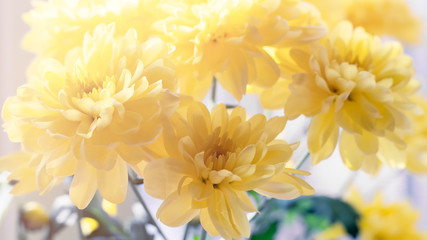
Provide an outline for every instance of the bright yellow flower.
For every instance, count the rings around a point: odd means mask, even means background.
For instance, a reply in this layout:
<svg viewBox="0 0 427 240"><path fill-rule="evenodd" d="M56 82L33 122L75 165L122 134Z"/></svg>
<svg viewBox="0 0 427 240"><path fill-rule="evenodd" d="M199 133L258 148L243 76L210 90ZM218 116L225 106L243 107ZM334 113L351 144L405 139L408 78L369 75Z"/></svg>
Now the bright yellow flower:
<svg viewBox="0 0 427 240"><path fill-rule="evenodd" d="M189 105L187 113L173 116L171 130L164 132L165 145L168 157L149 162L144 172L145 189L150 195L164 200L157 213L157 217L165 224L171 226L179 226L185 224L199 214L201 223L208 233L214 236L219 235L227 239L237 239L250 236L250 228L246 213L257 211L245 191L254 190L263 195L281 199L292 199L302 195L314 194L314 190L304 181L293 174L307 175L307 172L289 168L285 166L298 144L288 144L282 140L275 140L276 136L282 131L286 123L285 117L276 117L267 121L264 115L258 114L246 121L246 111L238 106L229 114L224 105L219 105L210 113L202 103L195 102Z"/></svg>
<svg viewBox="0 0 427 240"><path fill-rule="evenodd" d="M26 230L30 231L34 231L39 230L48 225L49 223L49 216L47 212L43 207L43 206L36 202L27 202L21 207L20 212L20 220L21 222L24 226Z"/></svg>
<svg viewBox="0 0 427 240"><path fill-rule="evenodd" d="M359 223L360 238L364 240L377 240L381 239L394 240L402 240L404 239L419 240L427 239L427 233L420 233L416 228L416 223L419 217L419 213L407 202L394 203L390 205L384 205L381 194L377 194L371 203L365 203L357 191L353 191L347 201L353 205L360 214L361 216Z"/></svg>
<svg viewBox="0 0 427 240"><path fill-rule="evenodd" d="M409 43L415 43L419 42L422 34L422 27L420 19L415 17L408 5L406 0L306 0L318 7L322 14L322 16L331 27L335 26L340 22L344 20L348 20L355 26L359 26L364 28L370 33L376 35L390 35L400 39Z"/></svg>
<svg viewBox="0 0 427 240"><path fill-rule="evenodd" d="M410 124L404 111L416 106L409 98L418 89L418 82L412 79L414 70L411 66L412 61L410 57L403 54L402 46L396 42L382 44L378 38L373 37L360 28L353 29L352 25L348 22L344 22L335 28L322 44L314 44L309 48L292 49L290 55L295 62L296 72L293 76L293 81L290 87L291 93L285 107L285 113L291 120L302 114L313 117L308 134L308 148L312 156L312 162L316 164L331 155L337 145L340 129L343 130L340 139L340 153L345 164L351 169L356 170L360 168L372 174L378 170L382 162L392 166L404 166L405 162L404 152L405 142L395 131L408 128Z"/></svg>
<svg viewBox="0 0 427 240"><path fill-rule="evenodd" d="M104 199L102 199L101 205L103 210L109 215L113 217L117 216L117 204L112 203Z"/></svg>
<svg viewBox="0 0 427 240"><path fill-rule="evenodd" d="M16 154L2 159L1 165L6 167L0 169L12 171L12 180L28 179L25 171L31 172L34 180L31 187L37 184L39 190L45 191L55 179L74 175L70 190L70 197L74 204L80 208L85 208L98 188L103 197L114 204L124 200L128 182L126 162L132 167L151 157L143 150L143 146L150 144L162 133L163 123L175 110L178 104L178 97L163 87L173 88L176 82L174 71L163 57L166 53L165 45L160 39L152 39L142 44L138 41L135 30L129 30L126 36L115 38L114 24L108 25L100 24L92 35L86 34L83 46L74 49L68 53L64 64L54 59L46 59L40 65L40 75L32 78L29 83L19 88L16 97L8 98L3 109L4 127L12 141L21 142L23 147L22 160L18 160L20 155ZM22 162L29 163L10 168L10 166Z"/></svg>
<svg viewBox="0 0 427 240"><path fill-rule="evenodd" d="M420 106L423 111L423 114L418 114L409 113L409 116L412 122L413 127L404 137L405 141L407 144L406 155L407 153L407 167L411 172L418 173L427 173L427 114L427 98L419 96L415 98L415 102Z"/></svg>
<svg viewBox="0 0 427 240"><path fill-rule="evenodd" d="M177 64L180 91L200 99L204 98L210 87L214 76L229 93L239 100L245 94L247 84L253 84L262 87L272 86L277 80L280 74L278 66L263 48L265 46L292 46L312 41L324 36L325 28L304 23L303 19L309 17L301 12L300 0L210 0L197 4L173 3L174 14L157 26L165 32L174 48L172 55Z"/></svg>
<svg viewBox="0 0 427 240"><path fill-rule="evenodd" d="M139 40L145 41L151 32L150 29L152 23L163 16L159 10L158 5L155 1L147 0L140 0L136 1L130 0L72 0L49 0L47 1L33 1L34 9L24 15L24 19L30 26L31 30L24 39L23 46L28 50L40 54L45 57L52 57L57 59L63 61L66 54L70 49L81 45L86 32L92 32L98 24L102 23L107 24L116 23L116 33L123 36L131 27L137 31Z"/></svg>
<svg viewBox="0 0 427 240"><path fill-rule="evenodd" d="M79 222L83 236L87 237L99 228L99 223L96 219L88 217L83 217Z"/></svg>

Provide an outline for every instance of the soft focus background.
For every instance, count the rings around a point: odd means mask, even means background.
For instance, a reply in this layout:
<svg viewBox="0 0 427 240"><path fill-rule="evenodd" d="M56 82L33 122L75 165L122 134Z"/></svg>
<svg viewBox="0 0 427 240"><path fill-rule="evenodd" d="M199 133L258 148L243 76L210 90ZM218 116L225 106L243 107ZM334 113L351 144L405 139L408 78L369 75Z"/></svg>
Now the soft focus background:
<svg viewBox="0 0 427 240"><path fill-rule="evenodd" d="M308 160L302 169L311 171L312 175L306 179L317 190L317 195L340 196L348 185L349 181L355 180L355 184L365 198L369 198L379 190L384 191L386 201L392 201L408 199L421 212L421 219L419 223L419 228L425 231L427 230L427 175L410 175L405 172L396 172L385 167L376 178L369 176L362 172L354 173L347 169L339 158L339 154L335 153L331 160L322 162L312 169ZM26 70L33 56L21 49L20 42L28 28L21 18L22 14L30 10L31 6L30 1L0 0L0 100L2 104L8 96L15 95L16 88L26 81ZM42 203L48 211L52 205L55 196L66 193L66 188L58 188L43 197L35 193L21 197L12 197L6 193L10 190L5 183L5 175L0 173L0 239L11 240L17 239L16 235L18 220L18 208L22 203L33 200ZM418 80L422 82L422 92L427 95L427 13L427 0L408 0L415 14L422 18L424 23L424 40L418 45L406 46L406 50L413 58ZM285 138L290 141L299 141L304 134L302 130L308 123L307 119L300 119L287 125ZM0 156L19 150L19 145L10 143L5 133L0 130ZM246 96L241 103L245 107L253 114L262 110L255 96ZM131 209L130 204L133 200L133 196L130 191L126 202L119 206L119 216L125 220L131 217ZM67 229L60 234L56 239L78 239L77 230L75 226ZM303 158L307 148L302 143L295 156L296 161ZM217 98L231 103L235 101L223 91L219 91ZM174 236L183 229L176 229L169 232L168 236ZM42 232L33 234L32 238L39 239L43 236ZM275 114L273 111L265 114Z"/></svg>

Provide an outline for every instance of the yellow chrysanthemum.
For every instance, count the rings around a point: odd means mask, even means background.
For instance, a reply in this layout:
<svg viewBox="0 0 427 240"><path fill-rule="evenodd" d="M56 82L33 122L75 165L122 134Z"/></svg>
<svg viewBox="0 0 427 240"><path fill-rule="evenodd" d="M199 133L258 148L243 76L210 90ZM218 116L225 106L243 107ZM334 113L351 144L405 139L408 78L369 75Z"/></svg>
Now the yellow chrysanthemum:
<svg viewBox="0 0 427 240"><path fill-rule="evenodd" d="M228 113L224 105L216 106L211 115L203 104L195 102L189 105L185 120L184 115L174 115L172 119L172 128L164 132L165 145L168 157L149 162L144 171L145 188L148 193L156 198L165 199L158 211L157 216L165 224L171 226L179 226L185 224L199 214L202 226L213 236L220 235L227 239L239 239L243 236L249 237L251 229L245 212L255 212L256 209L245 191L254 190L263 195L281 199L292 199L301 195L313 194L314 190L304 181L292 174L309 174L304 171L289 168L285 166L289 160L297 144L288 144L282 140L274 140L283 129L286 123L285 117L276 117L267 121L264 115L258 114L246 121L246 111L239 107Z"/></svg>
<svg viewBox="0 0 427 240"><path fill-rule="evenodd" d="M314 240L335 240L346 239L345 237L347 234L345 227L340 223L336 223L329 227L325 230L319 233L314 236Z"/></svg>
<svg viewBox="0 0 427 240"><path fill-rule="evenodd" d="M407 167L411 172L418 173L427 173L427 109L427 98L419 96L415 98L415 102L420 106L423 111L423 114L418 114L409 113L409 116L412 122L413 128L409 132L404 135L405 142L407 143L406 155L407 159Z"/></svg>
<svg viewBox="0 0 427 240"><path fill-rule="evenodd" d="M420 240L427 239L427 234L419 232L416 228L416 223L419 217L419 214L408 202L394 203L390 205L384 205L381 194L377 194L371 203L365 203L357 191L353 191L347 201L353 205L357 209L361 216L359 223L360 238L364 240L376 240L380 239L395 240L409 239L414 240Z"/></svg>
<svg viewBox="0 0 427 240"><path fill-rule="evenodd" d="M145 41L151 32L150 29L152 23L163 16L158 8L156 1L146 0L125 0L121 1L113 0L49 0L47 1L33 1L34 9L24 15L24 19L30 26L31 30L24 39L23 46L28 50L40 54L45 57L52 57L57 59L63 61L67 52L73 48L81 45L86 32L92 32L98 24L103 23L105 24L116 23L116 33L123 36L131 27L137 31L139 40Z"/></svg>
<svg viewBox="0 0 427 240"><path fill-rule="evenodd" d="M222 86L238 100L245 94L247 84L252 84L262 87L269 87L277 81L280 72L276 63L262 47L267 46L291 46L312 41L317 39L324 35L324 28L306 24L300 19L309 17L301 12L299 0L275 0L271 1L263 0L209 0L199 4L174 3L175 13L164 21L157 24L158 28L163 31L174 47L172 55L177 64L180 91L200 99L204 97L210 88L214 75Z"/></svg>
<svg viewBox="0 0 427 240"><path fill-rule="evenodd" d="M86 34L83 46L75 49L68 53L64 64L54 59L46 59L40 64L41 74L32 78L29 83L19 88L16 97L8 98L3 109L4 127L12 141L21 142L23 147L22 160L16 161L20 154L15 154L5 158L1 162L6 167L23 161L29 164L0 169L12 171L12 179L18 180L27 178L25 171L32 172L33 180L32 187L36 186L42 191L51 186L51 181L64 177L74 175L70 190L70 199L80 208L86 207L98 188L103 197L114 204L124 200L126 193L128 180L127 173L127 163L132 167L144 159L149 158L142 147L151 143L162 133L163 123L175 110L178 104L178 97L165 88L173 89L176 81L174 71L164 59L166 49L162 41L154 38L142 44L137 40L136 31L130 30L125 36L115 38L114 24L108 25L100 24L92 35Z"/></svg>
<svg viewBox="0 0 427 240"><path fill-rule="evenodd" d="M322 44L314 44L309 48L292 49L289 54L295 62L296 73L290 86L291 93L285 107L285 113L291 120L302 114L313 117L308 134L308 147L314 164L330 156L334 150L338 140L340 128L343 130L340 139L340 153L345 164L351 169L356 170L360 168L370 173L375 173L379 168L381 164L379 160L392 166L404 166L405 162L404 151L405 141L395 132L400 129L407 129L410 125L405 112L416 105L409 99L418 87L418 82L412 79L413 71L411 58L403 53L401 45L396 42L382 44L378 38L373 37L360 28L353 29L352 25L348 22L344 22L335 28Z"/></svg>
<svg viewBox="0 0 427 240"><path fill-rule="evenodd" d="M407 0L305 0L318 7L321 12L323 17L330 27L335 27L340 21L347 20L357 27L363 27L370 33L376 35L390 35L409 43L416 43L420 41L422 31L422 27L420 19L414 16L406 1Z"/></svg>

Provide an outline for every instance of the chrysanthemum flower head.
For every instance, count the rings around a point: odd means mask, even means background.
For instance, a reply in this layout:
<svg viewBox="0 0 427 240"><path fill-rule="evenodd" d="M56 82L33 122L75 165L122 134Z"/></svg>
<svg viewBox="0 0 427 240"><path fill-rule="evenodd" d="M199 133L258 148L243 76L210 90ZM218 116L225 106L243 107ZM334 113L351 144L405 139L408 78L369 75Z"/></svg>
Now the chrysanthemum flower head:
<svg viewBox="0 0 427 240"><path fill-rule="evenodd" d="M292 119L302 114L313 117L308 134L308 147L312 157L313 163L317 163L331 155L338 141L339 131L343 129L340 140L340 150L342 159L349 168L355 170L361 168L370 173L375 173L379 168L381 161L393 166L404 166L405 160L404 154L405 142L395 131L399 129L406 129L411 125L404 111L408 110L416 105L409 99L418 87L418 82L412 79L413 71L411 58L403 54L402 46L398 42L381 43L379 39L370 35L362 28L353 29L352 25L348 22L344 22L335 28L322 44L314 44L309 48L293 49L290 53L296 64L297 73L293 75L293 81L290 87L291 93L285 107L285 114Z"/></svg>
<svg viewBox="0 0 427 240"><path fill-rule="evenodd" d="M152 23L163 16L157 8L157 1L145 0L126 0L122 1L112 0L49 0L47 1L34 1L33 5L33 9L24 15L24 19L30 26L30 31L25 37L23 41L23 46L28 50L39 54L45 57L51 57L63 61L68 51L75 47L80 46L87 31L92 32L98 24L103 23L105 24L116 23L116 34L123 35L131 28L135 29L138 33L139 40L145 41L151 32L150 29Z"/></svg>
<svg viewBox="0 0 427 240"><path fill-rule="evenodd" d="M226 0L214 1L210 0L195 4L182 4L174 5L175 13L161 24L157 24L169 39L174 48L172 56L178 65L179 85L182 93L186 93L200 99L204 97L209 89L214 76L229 93L239 100L245 93L247 84L254 84L261 87L268 87L276 82L280 74L278 66L262 47L267 46L292 46L316 40L325 34L324 28L317 26L301 23L300 18L305 17L300 10L299 1L291 0L275 0L271 1L259 0Z"/></svg>
<svg viewBox="0 0 427 240"><path fill-rule="evenodd" d="M406 153L407 165L408 170L414 173L427 173L427 114L427 99L423 96L417 96L413 98L417 105L421 107L422 113L416 114L409 112L408 115L412 123L412 128L404 134L404 138L407 145Z"/></svg>
<svg viewBox="0 0 427 240"><path fill-rule="evenodd" d="M410 239L421 240L427 238L427 233L420 232L416 227L419 214L408 202L401 202L390 204L385 204L381 193L377 194L372 202L364 202L358 191L352 191L347 201L353 205L360 214L361 216L358 224L360 233L361 239L371 240L382 239L389 239L393 240L404 239Z"/></svg>
<svg viewBox="0 0 427 240"><path fill-rule="evenodd" d="M115 31L114 24L108 25L100 24L92 34L86 34L83 46L75 49L68 53L64 64L54 59L47 59L40 63L41 74L32 78L29 83L19 88L16 96L8 99L3 108L4 127L12 141L21 142L25 152L33 155L29 165L36 166L36 180L59 177L73 176L70 192L71 200L80 208L85 208L98 188L103 197L111 202L117 203L122 201L126 195L127 177L127 163L132 167L148 157L142 147L155 141L162 132L164 122L175 110L178 104L178 97L164 87L175 89L175 72L164 58L166 49L164 43L158 39L151 39L141 44L137 39L136 32L132 30L122 37L114 37ZM16 179L25 178L24 173L15 173ZM3 161L14 161L16 156L6 157ZM38 189L43 191L48 184L38 185Z"/></svg>
<svg viewBox="0 0 427 240"><path fill-rule="evenodd" d="M342 21L346 20L351 22L356 27L362 27L371 34L383 36L384 35L393 36L406 42L411 43L416 43L420 41L422 33L422 25L420 19L413 14L406 0L305 0L318 7L323 17L330 27L333 28Z"/></svg>
<svg viewBox="0 0 427 240"><path fill-rule="evenodd" d="M213 236L220 235L227 239L239 239L243 236L249 237L250 228L246 213L257 211L245 191L254 190L263 195L281 199L292 199L302 195L313 194L314 190L304 181L292 174L308 174L303 171L287 168L286 165L297 145L289 144L282 140L275 140L276 136L283 130L286 120L282 117L276 117L267 121L264 115L258 114L247 120L245 110L239 107L228 113L224 105L219 105L210 113L202 103L195 102L189 105L184 114L177 114L172 117L171 129L164 132L165 145L168 157L149 162L144 171L145 190L151 195L164 200L157 213L157 217L165 224L171 226L179 226L185 224L199 214L202 226Z"/></svg>
<svg viewBox="0 0 427 240"><path fill-rule="evenodd" d="M416 43L420 42L422 35L422 27L421 20L412 13L407 0L352 0L347 9L347 19L352 22L356 26L362 26L370 33L376 35L390 35L409 43Z"/></svg>

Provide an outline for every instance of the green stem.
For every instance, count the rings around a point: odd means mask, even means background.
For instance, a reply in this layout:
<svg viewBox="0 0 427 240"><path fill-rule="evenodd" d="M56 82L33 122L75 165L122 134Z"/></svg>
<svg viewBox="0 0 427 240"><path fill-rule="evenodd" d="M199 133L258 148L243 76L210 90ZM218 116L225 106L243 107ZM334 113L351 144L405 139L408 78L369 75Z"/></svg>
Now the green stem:
<svg viewBox="0 0 427 240"><path fill-rule="evenodd" d="M166 236L164 234L160 228L157 224L150 212L148 207L140 194L136 186L133 182L134 182L133 178L129 175L130 185L138 200L141 204L145 210L149 219L149 223L150 223L155 226L158 232L162 237L165 240L167 240Z"/></svg>
<svg viewBox="0 0 427 240"><path fill-rule="evenodd" d="M304 157L299 163L296 168L296 169L300 169L303 165L308 158L309 160L310 154L308 151L307 153Z"/></svg>
<svg viewBox="0 0 427 240"><path fill-rule="evenodd" d="M186 240L189 232L190 226L190 222L186 224L185 232L184 233L183 240Z"/></svg>
<svg viewBox="0 0 427 240"><path fill-rule="evenodd" d="M347 192L349 188L354 182L358 174L358 171L354 171L356 172L352 172L351 174L343 185L338 192L340 198L344 197L344 196Z"/></svg>
<svg viewBox="0 0 427 240"><path fill-rule="evenodd" d="M213 77L212 86L212 90L211 92L212 96L211 97L213 104L216 104L216 94L217 86L216 88L217 82L217 81L215 77Z"/></svg>
<svg viewBox="0 0 427 240"><path fill-rule="evenodd" d="M201 240L206 240L207 234L206 230L202 227Z"/></svg>

